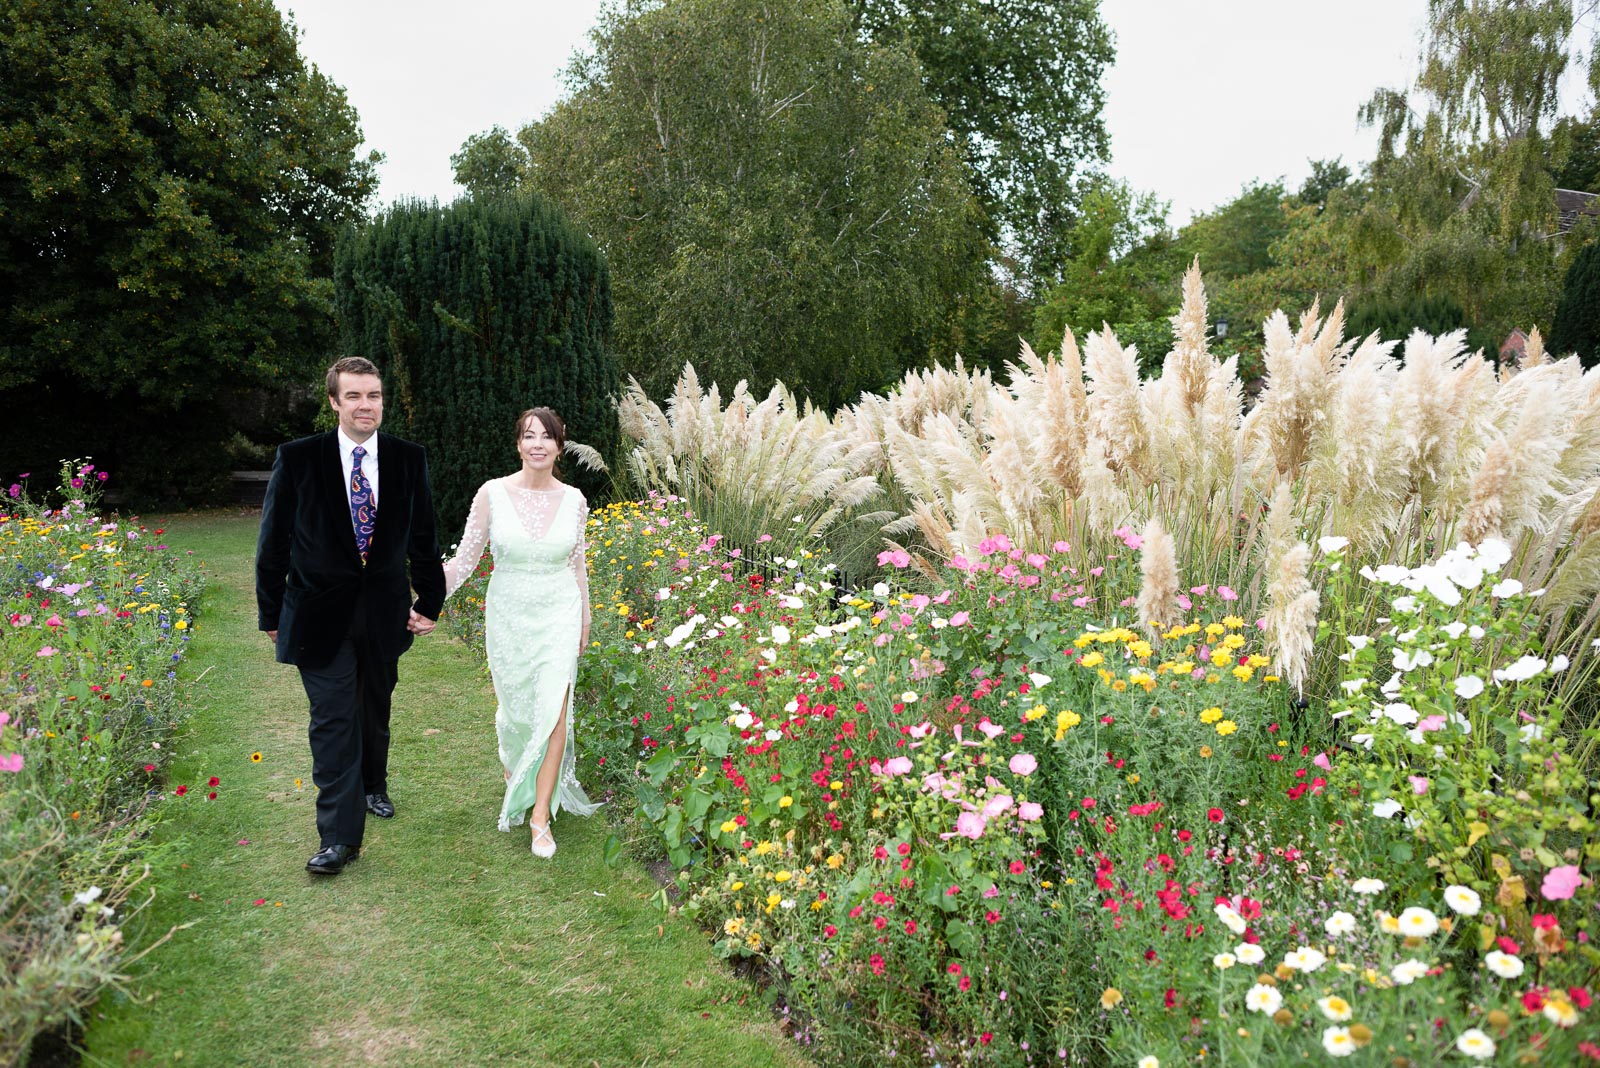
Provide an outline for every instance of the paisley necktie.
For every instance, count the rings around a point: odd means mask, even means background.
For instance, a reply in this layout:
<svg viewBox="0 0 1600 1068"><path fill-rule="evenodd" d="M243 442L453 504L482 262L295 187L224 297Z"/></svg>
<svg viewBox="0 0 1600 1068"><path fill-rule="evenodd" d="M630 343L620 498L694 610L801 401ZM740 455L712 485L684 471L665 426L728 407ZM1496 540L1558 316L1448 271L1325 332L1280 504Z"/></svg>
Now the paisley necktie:
<svg viewBox="0 0 1600 1068"><path fill-rule="evenodd" d="M367 562L377 511L370 484L362 469L362 462L367 450L358 445L352 451L353 461L350 488L350 503L357 547L364 567Z"/></svg>

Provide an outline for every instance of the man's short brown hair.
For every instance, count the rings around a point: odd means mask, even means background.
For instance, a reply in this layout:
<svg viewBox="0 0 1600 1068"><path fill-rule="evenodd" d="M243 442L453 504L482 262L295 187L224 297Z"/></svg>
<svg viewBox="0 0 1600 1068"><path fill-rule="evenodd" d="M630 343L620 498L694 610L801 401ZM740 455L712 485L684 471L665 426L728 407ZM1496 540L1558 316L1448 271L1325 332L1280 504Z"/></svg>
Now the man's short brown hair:
<svg viewBox="0 0 1600 1068"><path fill-rule="evenodd" d="M329 397L336 397L339 387L339 377L341 373L378 376L380 374L376 365L364 357L351 356L338 359L328 370L326 376L326 389Z"/></svg>

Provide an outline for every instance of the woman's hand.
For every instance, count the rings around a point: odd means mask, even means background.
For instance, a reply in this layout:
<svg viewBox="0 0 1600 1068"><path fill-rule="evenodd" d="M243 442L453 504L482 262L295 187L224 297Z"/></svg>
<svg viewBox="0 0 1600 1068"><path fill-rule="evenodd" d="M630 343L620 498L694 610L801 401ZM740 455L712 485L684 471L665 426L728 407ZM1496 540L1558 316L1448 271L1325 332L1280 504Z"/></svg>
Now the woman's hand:
<svg viewBox="0 0 1600 1068"><path fill-rule="evenodd" d="M590 617L586 615L581 628L580 646L579 655L583 655L589 647L590 641L591 621Z"/></svg>

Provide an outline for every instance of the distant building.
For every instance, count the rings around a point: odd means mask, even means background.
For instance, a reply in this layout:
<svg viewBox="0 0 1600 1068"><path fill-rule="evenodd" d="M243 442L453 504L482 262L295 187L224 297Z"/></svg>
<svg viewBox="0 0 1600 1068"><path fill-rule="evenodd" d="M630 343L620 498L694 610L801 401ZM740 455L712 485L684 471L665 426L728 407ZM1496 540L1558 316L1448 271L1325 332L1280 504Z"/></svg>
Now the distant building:
<svg viewBox="0 0 1600 1068"><path fill-rule="evenodd" d="M1499 356L1501 364L1521 362L1526 353L1528 335L1520 328L1516 328L1505 339L1499 349Z"/></svg>
<svg viewBox="0 0 1600 1068"><path fill-rule="evenodd" d="M1567 233L1572 229L1581 215L1600 216L1600 194L1558 188L1555 192L1558 217L1558 233Z"/></svg>

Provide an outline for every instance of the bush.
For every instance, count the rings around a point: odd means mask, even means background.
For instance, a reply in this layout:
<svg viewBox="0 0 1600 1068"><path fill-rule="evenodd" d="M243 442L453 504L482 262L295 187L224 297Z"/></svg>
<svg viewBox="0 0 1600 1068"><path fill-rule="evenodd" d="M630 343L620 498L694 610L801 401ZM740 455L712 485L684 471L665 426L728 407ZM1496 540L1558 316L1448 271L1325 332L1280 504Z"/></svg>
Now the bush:
<svg viewBox="0 0 1600 1068"><path fill-rule="evenodd" d="M370 357L384 370L388 430L427 445L442 532L459 534L478 485L519 466L513 432L516 416L525 409L547 404L564 417L570 438L610 454L618 433L611 399L620 383L609 345L612 310L609 273L595 245L548 202L536 196L460 200L443 209L432 203L402 202L363 227L346 232L335 261L343 353ZM594 497L606 484L594 475L572 470L567 472Z"/></svg>
<svg viewBox="0 0 1600 1068"><path fill-rule="evenodd" d="M1547 345L1547 350L1556 356L1576 352L1586 368L1594 367L1600 360L1600 242L1594 242L1583 248L1577 255L1568 269Z"/></svg>

